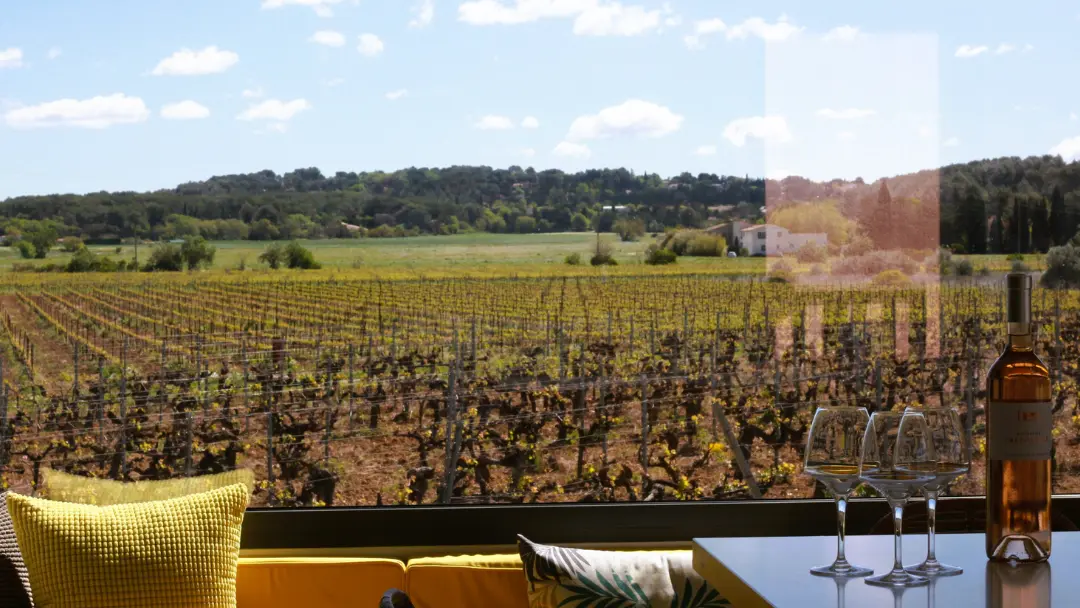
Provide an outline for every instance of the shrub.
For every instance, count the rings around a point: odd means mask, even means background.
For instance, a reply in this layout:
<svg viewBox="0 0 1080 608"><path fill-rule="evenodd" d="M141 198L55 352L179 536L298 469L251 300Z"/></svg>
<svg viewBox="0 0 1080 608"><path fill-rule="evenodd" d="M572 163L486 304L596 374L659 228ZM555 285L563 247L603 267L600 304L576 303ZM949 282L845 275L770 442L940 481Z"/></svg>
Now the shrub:
<svg viewBox="0 0 1080 608"><path fill-rule="evenodd" d="M872 281L875 286L896 287L906 286L911 284L911 280L909 276L900 271L895 269L891 269L879 273L875 275Z"/></svg>
<svg viewBox="0 0 1080 608"><path fill-rule="evenodd" d="M721 257L726 254L727 242L722 236L713 235L699 231L668 232L660 245L660 249L667 249L680 256L705 257Z"/></svg>
<svg viewBox="0 0 1080 608"><path fill-rule="evenodd" d="M373 238L388 238L396 236L394 228L386 224L382 224L368 231L367 236Z"/></svg>
<svg viewBox="0 0 1080 608"><path fill-rule="evenodd" d="M205 238L201 237L190 238L185 240L180 249L181 255L188 270L194 270L205 267L211 266L216 255L216 248L210 244Z"/></svg>
<svg viewBox="0 0 1080 608"><path fill-rule="evenodd" d="M844 255L850 257L858 257L869 253L874 250L874 245L871 239L862 235L858 235L851 240L843 249Z"/></svg>
<svg viewBox="0 0 1080 608"><path fill-rule="evenodd" d="M614 259L611 246L598 240L594 253L590 260L590 264L593 266L610 265L617 265L617 261Z"/></svg>
<svg viewBox="0 0 1080 608"><path fill-rule="evenodd" d="M144 271L150 272L157 271L182 271L184 264L184 260L179 246L168 243L162 243L153 247L149 260L144 267Z"/></svg>
<svg viewBox="0 0 1080 608"><path fill-rule="evenodd" d="M974 273L974 266L971 260L967 259L962 259L954 263L953 271L957 276L972 277Z"/></svg>
<svg viewBox="0 0 1080 608"><path fill-rule="evenodd" d="M828 250L823 246L812 242L804 245L797 250L795 254L796 259L801 263L822 263L828 260Z"/></svg>
<svg viewBox="0 0 1080 608"><path fill-rule="evenodd" d="M1080 248L1070 244L1051 248L1046 257L1047 269L1039 282L1045 287L1058 288L1071 288L1080 286Z"/></svg>
<svg viewBox="0 0 1080 608"><path fill-rule="evenodd" d="M613 229L618 235L623 242L628 242L635 241L645 235L646 231L646 227L644 221L640 219L624 219L617 220L614 224Z"/></svg>
<svg viewBox="0 0 1080 608"><path fill-rule="evenodd" d="M582 259L580 253L573 253L566 256L564 260L565 264L573 266L577 266L582 264Z"/></svg>
<svg viewBox="0 0 1080 608"><path fill-rule="evenodd" d="M30 242L25 240L21 240L16 243L16 247L19 252L21 258L26 259L34 259L38 257L36 247Z"/></svg>
<svg viewBox="0 0 1080 608"><path fill-rule="evenodd" d="M1012 253L1006 256L1006 260L1011 262L1016 261L1023 261L1024 259L1023 254L1017 253Z"/></svg>
<svg viewBox="0 0 1080 608"><path fill-rule="evenodd" d="M787 259L781 259L769 264L768 270L768 281L776 283L787 283L792 281L794 276L794 266Z"/></svg>
<svg viewBox="0 0 1080 608"><path fill-rule="evenodd" d="M69 253L75 253L86 246L84 243L79 237L67 237L62 240L62 251Z"/></svg>
<svg viewBox="0 0 1080 608"><path fill-rule="evenodd" d="M586 232L589 228L589 222L587 217L580 213L576 213L571 217L570 226L572 231L577 232Z"/></svg>
<svg viewBox="0 0 1080 608"><path fill-rule="evenodd" d="M990 268L984 265L979 267L976 271L977 275L981 277L988 277L991 273Z"/></svg>
<svg viewBox="0 0 1080 608"><path fill-rule="evenodd" d="M258 260L267 265L271 269L276 270L280 268L285 257L284 247L279 243L274 243L269 246L259 255Z"/></svg>
<svg viewBox="0 0 1080 608"><path fill-rule="evenodd" d="M664 265L676 263L677 257L675 253L669 250L660 248L655 244L651 244L646 251L645 263L652 265Z"/></svg>
<svg viewBox="0 0 1080 608"><path fill-rule="evenodd" d="M813 276L820 276L826 274L826 268L821 264L815 264L810 268L809 273Z"/></svg>
<svg viewBox="0 0 1080 608"><path fill-rule="evenodd" d="M1023 261L1018 260L1012 262L1011 267L1012 272L1018 272L1016 273L1025 272L1030 272L1031 270L1029 266Z"/></svg>
<svg viewBox="0 0 1080 608"><path fill-rule="evenodd" d="M886 270L898 270L908 275L913 274L918 271L918 265L913 260L897 251L874 251L861 256L840 258L832 263L832 273L836 275L860 275L872 277Z"/></svg>
<svg viewBox="0 0 1080 608"><path fill-rule="evenodd" d="M515 221L515 232L522 234L537 233L538 226L537 222L532 216L518 216Z"/></svg>
<svg viewBox="0 0 1080 608"><path fill-rule="evenodd" d="M284 249L284 260L289 269L301 269L308 270L321 268L320 264L316 262L311 251L301 245L295 241L291 241Z"/></svg>

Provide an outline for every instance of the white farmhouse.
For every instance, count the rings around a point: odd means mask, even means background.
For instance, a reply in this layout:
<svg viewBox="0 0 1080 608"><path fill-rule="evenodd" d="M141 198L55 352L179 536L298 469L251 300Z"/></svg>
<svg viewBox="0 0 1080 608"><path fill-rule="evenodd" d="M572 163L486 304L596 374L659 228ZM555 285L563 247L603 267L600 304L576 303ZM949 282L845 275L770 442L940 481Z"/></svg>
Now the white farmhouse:
<svg viewBox="0 0 1080 608"><path fill-rule="evenodd" d="M823 247L828 244L828 237L826 233L791 233L788 229L770 224L748 226L741 230L742 237L741 242L751 255L764 255L771 256L793 254L807 243L814 243Z"/></svg>

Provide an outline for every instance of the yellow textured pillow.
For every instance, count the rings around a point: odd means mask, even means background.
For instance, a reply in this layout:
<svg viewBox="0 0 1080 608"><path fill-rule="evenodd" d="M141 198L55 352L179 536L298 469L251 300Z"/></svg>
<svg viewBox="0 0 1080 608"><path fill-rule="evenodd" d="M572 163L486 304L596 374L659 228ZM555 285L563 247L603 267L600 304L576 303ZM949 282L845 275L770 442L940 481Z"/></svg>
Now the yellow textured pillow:
<svg viewBox="0 0 1080 608"><path fill-rule="evenodd" d="M254 476L250 470L244 469L188 478L126 482L85 477L46 468L43 472L42 497L52 500L105 506L176 498L241 483L247 487L250 494L254 487Z"/></svg>
<svg viewBox="0 0 1080 608"><path fill-rule="evenodd" d="M7 503L28 572L36 606L40 608L215 608L236 606L236 579L241 527L250 491L242 483L176 499L104 507L46 500L8 493Z"/></svg>

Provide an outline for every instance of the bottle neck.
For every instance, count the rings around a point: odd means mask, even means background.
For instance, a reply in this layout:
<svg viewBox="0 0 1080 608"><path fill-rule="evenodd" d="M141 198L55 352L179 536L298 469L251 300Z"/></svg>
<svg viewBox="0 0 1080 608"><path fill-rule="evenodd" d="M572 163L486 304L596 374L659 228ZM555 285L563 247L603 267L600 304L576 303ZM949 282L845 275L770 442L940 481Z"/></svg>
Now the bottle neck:
<svg viewBox="0 0 1080 608"><path fill-rule="evenodd" d="M1008 345L1010 350L1033 350L1033 336L1031 332L1031 324L1028 322L1008 322Z"/></svg>

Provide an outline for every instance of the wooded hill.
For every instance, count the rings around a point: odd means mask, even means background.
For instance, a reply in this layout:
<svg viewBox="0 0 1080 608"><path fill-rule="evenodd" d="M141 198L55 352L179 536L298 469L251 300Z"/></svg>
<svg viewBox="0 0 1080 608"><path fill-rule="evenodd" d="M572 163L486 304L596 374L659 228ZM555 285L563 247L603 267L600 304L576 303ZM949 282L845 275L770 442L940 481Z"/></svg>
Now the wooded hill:
<svg viewBox="0 0 1080 608"><path fill-rule="evenodd" d="M849 218L869 217L868 205L882 204L881 182L842 181L815 182L794 176L778 181L744 177L685 173L669 178L623 169L590 170L576 173L511 166L507 168L457 166L439 169L412 168L391 172L337 173L329 177L314 167L279 175L269 170L256 173L220 176L153 192L107 192L16 197L0 202L0 228L10 235L27 230L30 222L48 221L60 236L80 236L91 242L131 238L180 238L197 234L212 239L276 239L454 233L468 231L511 232L608 231L621 213L643 220L650 232L672 227L700 227L731 217L760 220L762 205L776 206L831 201ZM886 179L891 217L927 220L939 214L941 244L959 244L968 252L1035 251L1072 237L1080 223L1080 163L1066 163L1058 156L973 161ZM343 223L362 228L351 232Z"/></svg>

